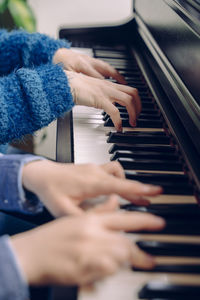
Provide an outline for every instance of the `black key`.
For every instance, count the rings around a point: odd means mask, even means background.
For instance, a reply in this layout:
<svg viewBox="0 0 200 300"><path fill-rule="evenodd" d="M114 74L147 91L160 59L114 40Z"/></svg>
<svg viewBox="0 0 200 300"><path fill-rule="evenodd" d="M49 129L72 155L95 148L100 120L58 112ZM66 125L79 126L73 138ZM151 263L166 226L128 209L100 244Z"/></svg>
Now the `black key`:
<svg viewBox="0 0 200 300"><path fill-rule="evenodd" d="M195 285L177 285L166 283L159 281L152 281L148 283L139 291L139 299L156 299L160 298L162 299L183 300L188 300L190 299L195 300L199 300L200 298L200 284L199 286Z"/></svg>
<svg viewBox="0 0 200 300"><path fill-rule="evenodd" d="M155 120L160 121L160 116L157 114L149 114L141 113L140 115L140 119L142 119ZM121 112L120 115L121 118L126 119L124 118L128 119L128 116L129 118L128 112ZM105 121L111 117L108 114L104 114L104 116L103 120Z"/></svg>
<svg viewBox="0 0 200 300"><path fill-rule="evenodd" d="M160 112L154 108L152 109L142 109L141 115L142 114L144 114L148 116L148 115L153 116L153 115L155 116L159 116L160 118ZM123 113L127 115L128 115L127 109L124 107L118 107L118 109L120 113L120 114L124 114ZM102 115L105 116L109 116L106 112L102 112Z"/></svg>
<svg viewBox="0 0 200 300"><path fill-rule="evenodd" d="M144 83L140 81L137 81L139 82L132 80L134 81L129 81L131 82L131 86L133 86L133 87L138 89L139 88L144 88L148 89L147 85ZM128 85L130 86L129 82Z"/></svg>
<svg viewBox="0 0 200 300"><path fill-rule="evenodd" d="M137 66L133 66L128 65L127 64L125 68L124 64L118 65L120 64L115 63L113 64L111 60L111 64L110 62L111 65L115 65L116 69L121 73L121 71L126 71L130 72L130 73L135 71L138 70ZM138 82L141 82L141 80L138 80Z"/></svg>
<svg viewBox="0 0 200 300"><path fill-rule="evenodd" d="M200 219L198 218L189 218L188 216L188 220L186 219L177 219L177 217L175 218L165 218L166 222L166 227L160 232L163 234L169 234L192 235L200 235Z"/></svg>
<svg viewBox="0 0 200 300"><path fill-rule="evenodd" d="M140 70L137 68L136 68L132 71L131 69L129 72L128 67L127 69L121 70L120 73L121 74L126 78L126 76L131 76L135 78L136 76L136 78L140 77Z"/></svg>
<svg viewBox="0 0 200 300"><path fill-rule="evenodd" d="M104 57L103 60L111 64L114 64L119 66L124 65L129 66L133 67L132 66L138 69L138 66L134 63L135 62L129 59L117 58L118 59L114 58L111 58L107 57L109 58Z"/></svg>
<svg viewBox="0 0 200 300"><path fill-rule="evenodd" d="M197 235L200 235L200 210L197 205L195 206L191 204L189 205L177 204L178 205L173 204L163 205L162 204L158 205L153 205L153 204L146 207L137 207L133 205L122 205L121 208L131 211L136 211L153 213L164 218L166 222L165 228L161 231L154 232L151 234L155 234L159 233L164 234ZM157 207L156 209L152 209L152 207ZM181 209L182 205L183 205L183 209ZM188 206L188 211L186 210Z"/></svg>
<svg viewBox="0 0 200 300"><path fill-rule="evenodd" d="M184 175L180 174L170 174L146 173L130 171L125 171L125 175L127 179L139 181L143 183L145 183L162 186L163 190L163 194L182 195L193 195L194 193L192 186L189 183L188 178Z"/></svg>
<svg viewBox="0 0 200 300"><path fill-rule="evenodd" d="M99 50L95 50L95 57L107 58L111 59L113 58L117 59L115 58L124 59L128 59L129 57L130 56L126 53L121 51L113 51Z"/></svg>
<svg viewBox="0 0 200 300"><path fill-rule="evenodd" d="M199 264L195 265L191 264L176 264L166 264L168 265L162 264L158 264L152 269L142 269L133 267L132 270L135 271L145 272L158 273L177 273L196 274L200 274L200 266Z"/></svg>
<svg viewBox="0 0 200 300"><path fill-rule="evenodd" d="M117 159L120 158L129 158L138 159L136 158L143 159L157 159L173 161L178 160L178 156L176 154L172 153L163 153L143 151L138 152L138 151L123 150L119 150L115 152L111 158L112 161Z"/></svg>
<svg viewBox="0 0 200 300"><path fill-rule="evenodd" d="M142 111L149 109L154 110L155 110L156 106L154 103L149 101L150 102L144 102L142 106ZM122 111L127 112L126 108L122 106L118 106L116 102L115 106L118 107L119 111ZM146 95L143 96L146 98Z"/></svg>
<svg viewBox="0 0 200 300"><path fill-rule="evenodd" d="M161 256L169 256L188 257L200 257L200 244L190 243L178 243L154 241L145 241L141 240L136 242L139 248L148 253L152 255Z"/></svg>
<svg viewBox="0 0 200 300"><path fill-rule="evenodd" d="M180 235L200 235L200 220L196 218L181 219L177 218L165 218L166 224L165 228L160 231L154 231L150 234L161 234ZM140 234L145 233L145 234L149 234L149 231L140 231L140 232ZM135 231L130 231L130 233L139 233L139 232Z"/></svg>
<svg viewBox="0 0 200 300"><path fill-rule="evenodd" d="M161 115L160 114L159 109L158 111L156 107L155 109L155 104L150 102L150 106L152 107L146 108L144 107L146 104L145 102L142 108L142 113L149 114ZM118 106L117 105L117 104L114 105L117 107L120 113L127 113L127 111L126 107L120 106ZM104 115L107 113L105 112L101 113ZM147 103L148 105L146 106L149 106L149 104Z"/></svg>
<svg viewBox="0 0 200 300"><path fill-rule="evenodd" d="M146 84L146 83L143 77L141 75L138 77L127 76L125 77L127 82L128 83L132 83L130 82L135 83L141 83Z"/></svg>
<svg viewBox="0 0 200 300"><path fill-rule="evenodd" d="M109 153L113 153L116 151L120 150L141 151L155 152L162 153L175 153L175 151L176 151L174 147L166 145L153 145L155 146L148 145L132 144L134 145L127 144L123 143L125 144L120 143L122 144L113 144L109 150Z"/></svg>
<svg viewBox="0 0 200 300"><path fill-rule="evenodd" d="M134 170L148 170L167 171L182 171L182 165L180 162L176 161L170 161L166 160L146 159L142 159L122 158L118 158L117 161L122 165L124 169Z"/></svg>
<svg viewBox="0 0 200 300"><path fill-rule="evenodd" d="M160 111L156 109L158 108L155 109L155 106L153 109L148 109L142 108L141 114L142 113L148 114L152 115L153 114L161 116L160 115Z"/></svg>
<svg viewBox="0 0 200 300"><path fill-rule="evenodd" d="M149 120L141 119L140 116L137 120L137 127L142 128L163 128L163 124L162 121L158 120ZM125 127L133 127L129 124L129 120L124 118L121 118L122 122L122 126ZM112 120L110 118L106 120L104 124L105 127L114 127Z"/></svg>
<svg viewBox="0 0 200 300"><path fill-rule="evenodd" d="M165 133L161 132L139 132L136 131L132 132L126 132L122 133L118 132L111 132L107 140L108 143L126 143L133 144L137 143L142 144L162 144L169 145L170 143L170 139Z"/></svg>
<svg viewBox="0 0 200 300"><path fill-rule="evenodd" d="M131 204L125 204L127 205L122 205L121 208L124 209L131 211L145 212L153 214L160 216L164 218L177 218L186 219L195 218L200 219L200 207L196 204L150 204L148 207L144 206L138 206Z"/></svg>

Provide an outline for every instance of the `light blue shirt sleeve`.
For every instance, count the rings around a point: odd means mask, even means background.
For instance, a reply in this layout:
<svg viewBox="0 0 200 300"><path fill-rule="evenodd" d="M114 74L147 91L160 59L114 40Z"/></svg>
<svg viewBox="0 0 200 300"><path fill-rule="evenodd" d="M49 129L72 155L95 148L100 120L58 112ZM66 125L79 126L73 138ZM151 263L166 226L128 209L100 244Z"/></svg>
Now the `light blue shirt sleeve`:
<svg viewBox="0 0 200 300"><path fill-rule="evenodd" d="M0 273L0 299L3 300L28 300L29 298L29 291L27 283L24 275L23 272L20 267L15 253L10 242L10 238L6 235L0 238L0 266L1 264Z"/></svg>
<svg viewBox="0 0 200 300"><path fill-rule="evenodd" d="M22 174L23 166L27 163L33 161L39 160L43 160L45 158L41 157L32 155L25 155L16 154L12 155L0 155L0 170L1 174L0 187L0 209L5 211L9 211L18 212L29 214L34 214L42 212L43 208L43 205L39 199L36 195L24 189L22 183Z"/></svg>

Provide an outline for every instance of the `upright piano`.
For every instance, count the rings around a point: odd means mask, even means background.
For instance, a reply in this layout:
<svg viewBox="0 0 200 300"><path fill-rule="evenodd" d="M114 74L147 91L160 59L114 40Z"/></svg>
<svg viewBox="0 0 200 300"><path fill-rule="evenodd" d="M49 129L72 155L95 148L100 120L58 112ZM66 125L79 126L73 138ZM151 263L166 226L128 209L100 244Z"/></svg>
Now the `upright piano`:
<svg viewBox="0 0 200 300"><path fill-rule="evenodd" d="M122 199L121 209L135 211L150 212L165 218L167 225L161 232L150 233L146 232L138 233L127 233L128 238L136 242L140 248L156 257L157 264L153 270L129 269L125 268L115 275L96 284L93 289L85 288L79 288L78 300L94 300L179 299L200 299L200 140L200 0L135 0L133 4L133 18L126 23L115 26L98 27L64 28L60 29L60 38L67 39L72 42L72 47L109 63L117 69L125 78L129 85L138 89L142 103L142 111L137 122L137 128L129 127L127 112L125 108L118 105L123 124L123 132L119 134L115 131L110 117L104 112L93 108L81 107L75 107L73 111L57 121L57 161L64 162L86 163L90 162L103 163L116 159L123 166L127 178L163 186L163 195L151 199L150 207L138 207L128 203Z"/></svg>

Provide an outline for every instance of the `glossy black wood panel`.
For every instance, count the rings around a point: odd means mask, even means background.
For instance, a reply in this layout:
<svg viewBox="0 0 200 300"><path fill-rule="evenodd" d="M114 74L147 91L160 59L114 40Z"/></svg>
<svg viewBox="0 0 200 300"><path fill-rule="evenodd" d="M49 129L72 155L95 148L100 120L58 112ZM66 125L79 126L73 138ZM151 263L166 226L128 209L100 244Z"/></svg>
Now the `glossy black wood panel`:
<svg viewBox="0 0 200 300"><path fill-rule="evenodd" d="M177 1L145 0L137 0L135 6L138 14L144 22L154 39L179 75L189 90L194 97L198 104L200 104L200 38L197 32L199 26L199 32L200 30L200 24L197 20L193 19L193 27L188 18L184 17L184 13L175 6L173 6L173 1L175 5ZM172 3L172 6L168 5ZM195 28L196 32L193 31Z"/></svg>

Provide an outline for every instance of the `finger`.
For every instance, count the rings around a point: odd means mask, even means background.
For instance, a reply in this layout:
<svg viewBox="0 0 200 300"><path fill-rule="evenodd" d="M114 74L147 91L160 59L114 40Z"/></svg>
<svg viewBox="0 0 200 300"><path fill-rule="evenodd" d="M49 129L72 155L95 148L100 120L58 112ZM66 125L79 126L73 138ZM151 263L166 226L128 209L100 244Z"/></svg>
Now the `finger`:
<svg viewBox="0 0 200 300"><path fill-rule="evenodd" d="M90 267L85 274L80 283L80 285L91 284L102 279L107 276L111 275L117 272L119 268L119 265L110 257L106 255L100 255L100 257L96 260L95 265L93 262L93 266Z"/></svg>
<svg viewBox="0 0 200 300"><path fill-rule="evenodd" d="M121 165L119 164L121 163L115 162L110 162L102 165L101 166L107 173L116 177L124 179L125 177L124 171Z"/></svg>
<svg viewBox="0 0 200 300"><path fill-rule="evenodd" d="M107 238L109 238L110 243L104 244L104 249L107 246L106 252L120 265L129 266L127 265L132 265L136 267L145 268L151 268L155 265L155 261L152 256L151 256L147 254L142 250L133 242L123 235L121 233L120 235L115 233L111 232L109 236L107 233Z"/></svg>
<svg viewBox="0 0 200 300"><path fill-rule="evenodd" d="M136 108L133 97L128 94L121 91L115 88L114 88L110 87L112 88L107 88L107 93L111 99L115 102L119 103L121 105L125 106L128 112L129 116L129 122L131 126L135 126L136 124L137 113L136 112Z"/></svg>
<svg viewBox="0 0 200 300"><path fill-rule="evenodd" d="M99 215L100 220L106 228L113 230L133 231L146 230L150 231L157 230L161 230L165 225L165 221L161 218L147 213L131 212L117 212L115 213L110 213L103 215Z"/></svg>
<svg viewBox="0 0 200 300"><path fill-rule="evenodd" d="M103 76L91 66L89 65L87 65L87 66L81 69L81 72L84 74L88 75L88 76L100 79L104 79L104 76Z"/></svg>
<svg viewBox="0 0 200 300"><path fill-rule="evenodd" d="M121 105L126 107L129 117L129 124L134 127L136 126L137 118L136 108L134 103L131 98L127 101L122 102L119 100L117 98L115 102L120 104Z"/></svg>
<svg viewBox="0 0 200 300"><path fill-rule="evenodd" d="M148 184L144 184L138 181L130 180L123 180L115 177L111 177L109 181L110 182L107 182L108 189L108 193L115 193L129 200L134 199L135 196L154 196L158 195L162 193L162 187Z"/></svg>
<svg viewBox="0 0 200 300"><path fill-rule="evenodd" d="M142 109L142 106L140 97L137 89L129 86L125 85L118 84L107 81L107 85L108 84L114 88L120 90L120 91L125 93L131 96L134 101L136 108L137 116L139 115Z"/></svg>
<svg viewBox="0 0 200 300"><path fill-rule="evenodd" d="M137 245L133 244L130 253L130 257L129 261L131 265L137 268L148 269L152 269L155 265L155 260L152 256L147 254L138 247Z"/></svg>
<svg viewBox="0 0 200 300"><path fill-rule="evenodd" d="M119 110L110 102L106 99L107 100L102 101L102 107L107 114L109 114L116 129L116 130L121 132L122 130L122 122L120 116Z"/></svg>
<svg viewBox="0 0 200 300"><path fill-rule="evenodd" d="M73 202L74 201L65 197L59 197L61 198L57 198L55 202L55 207L49 209L52 214L56 217L61 217L67 215L79 216L83 214L84 212L81 208L76 206Z"/></svg>
<svg viewBox="0 0 200 300"><path fill-rule="evenodd" d="M133 93L133 97L135 101L136 108L137 114L137 118L141 112L142 109L142 105L138 90L135 88L134 87Z"/></svg>
<svg viewBox="0 0 200 300"><path fill-rule="evenodd" d="M111 195L106 202L103 203L98 205L95 207L89 210L90 212L94 213L98 213L111 212L115 211L119 209L118 196L116 195Z"/></svg>
<svg viewBox="0 0 200 300"><path fill-rule="evenodd" d="M137 206L146 206L150 205L151 202L149 200L142 197L137 196L133 196L132 198L131 196L131 199L124 198L127 200L128 200L133 204Z"/></svg>
<svg viewBox="0 0 200 300"><path fill-rule="evenodd" d="M132 97L132 101L134 104L134 106L136 110L137 118L141 112L142 108L141 100L137 89L135 88L134 88L127 86L120 85L119 89L125 93L126 93Z"/></svg>
<svg viewBox="0 0 200 300"><path fill-rule="evenodd" d="M122 84L127 84L127 83L124 77L114 68L110 65L100 60L95 60L94 65L98 71L99 72L106 77L111 77L117 81L118 82Z"/></svg>

